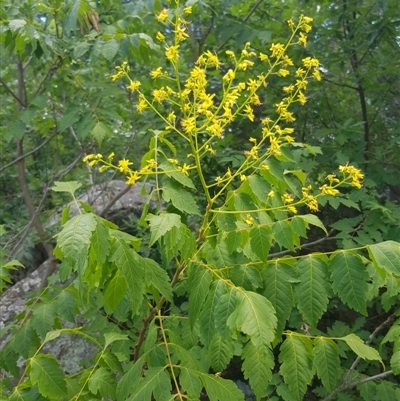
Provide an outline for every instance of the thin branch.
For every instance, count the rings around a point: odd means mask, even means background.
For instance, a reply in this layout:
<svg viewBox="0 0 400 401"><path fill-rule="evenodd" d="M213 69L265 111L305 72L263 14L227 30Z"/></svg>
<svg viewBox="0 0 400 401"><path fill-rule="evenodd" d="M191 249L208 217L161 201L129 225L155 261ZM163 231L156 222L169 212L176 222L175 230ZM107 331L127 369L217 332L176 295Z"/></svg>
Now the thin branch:
<svg viewBox="0 0 400 401"><path fill-rule="evenodd" d="M393 372L389 371L378 374L374 376L368 377L356 382L349 382L350 377L353 372L360 361L360 357L358 355L349 369L341 385L336 388L331 394L321 401L328 401L335 397L334 396L340 392L351 388L364 383L370 381L382 378L393 374ZM396 315L392 314L382 323L378 326L374 330L369 337L365 342L366 346L367 345L371 344L373 340L381 330L382 330L387 326L393 323Z"/></svg>
<svg viewBox="0 0 400 401"><path fill-rule="evenodd" d="M58 134L56 133L53 134L53 135L48 138L42 143L32 150L22 155L10 162L4 166L0 168L0 173L9 167L17 163L21 160L31 155L39 150L44 146L52 139Z"/></svg>
<svg viewBox="0 0 400 401"><path fill-rule="evenodd" d="M268 259L274 258L275 257L284 255L298 251L299 251L305 248L311 247L320 243L330 240L335 240L335 237L329 237L333 234L334 230L333 229L329 231L327 236L311 242L305 243L299 246L294 248L294 251L290 250L286 250L274 253L268 255Z"/></svg>
<svg viewBox="0 0 400 401"><path fill-rule="evenodd" d="M127 185L126 188L125 188L118 193L115 197L111 199L108 203L99 214L99 216L104 217L106 214L111 208L121 197L127 193L128 193L131 188L132 187Z"/></svg>
<svg viewBox="0 0 400 401"><path fill-rule="evenodd" d="M243 20L244 23L247 22L252 15L264 0L258 0L252 7L248 13ZM230 35L223 43L219 45L215 51L217 53L218 53L232 37L234 35Z"/></svg>
<svg viewBox="0 0 400 401"><path fill-rule="evenodd" d="M1 83L9 94L11 94L18 103L24 108L28 107L26 106L28 105L24 103L9 87L3 80L1 77L0 80Z"/></svg>

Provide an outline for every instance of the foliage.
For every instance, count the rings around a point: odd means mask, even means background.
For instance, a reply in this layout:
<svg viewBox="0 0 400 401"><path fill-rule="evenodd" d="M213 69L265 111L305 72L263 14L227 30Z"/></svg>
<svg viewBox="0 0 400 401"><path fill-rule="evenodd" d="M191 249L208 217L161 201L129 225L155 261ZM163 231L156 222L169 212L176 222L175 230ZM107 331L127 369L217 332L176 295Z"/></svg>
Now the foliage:
<svg viewBox="0 0 400 401"><path fill-rule="evenodd" d="M266 50L267 32L251 27L251 43L242 40L243 48L220 55L200 47L193 68L185 57L191 51L200 7L224 8L222 4L191 1L170 9L154 3L158 22L147 35L134 31L145 27L148 15L130 1L123 7L138 18L122 18L112 25L101 25L107 31L100 35L99 15L88 1L38 3L38 9L24 19L10 19L2 31L5 47L16 52L21 59L30 54L37 70L51 59L67 53L61 66L75 78L76 86L86 97L84 108L64 93L45 107L33 101L8 124L20 124L6 141L18 136L29 124L40 130L39 117L52 109L56 136L72 130L79 141L88 145L84 152L89 171L96 165L105 175L114 171L124 174L129 185L147 180L151 187L139 224L146 234L134 236L121 231L114 224L94 214L89 205L79 202L74 195L80 184L75 181L54 184L53 191L71 194L81 213L69 219L69 207L64 211L55 254L61 262L57 277L64 285L50 285L33 296L26 310L8 328L13 332L0 354L0 367L16 380L2 379L1 395L12 400L49 399L196 400L207 395L210 400L241 400L245 398L228 373L236 363L258 399L373 399L386 393L389 400L398 398L400 390L393 376L400 374L399 334L400 246L386 229L365 223L363 213L374 213L396 222L396 209L374 202L360 170L346 162L353 156L338 157L339 170L320 161L321 149L299 139L292 126L309 105L305 88L317 95L323 69L318 60L303 52L312 19L301 15L296 23L288 19L289 40L275 39ZM143 128L150 143L146 153L132 161L126 156L115 162L115 153L123 153L117 140L106 144L114 122L129 109L115 101L125 95L122 81L134 114L142 113ZM44 352L44 346L60 336L81 336L96 346L98 353L77 372L66 372L54 356ZM316 215L324 205L347 210L350 217L329 224L338 231L343 247L329 252L305 252L307 237L319 232L327 235L327 214ZM98 86L93 85L97 69L74 70L74 63L111 61L128 46L126 61L120 63L112 77L120 86L107 82L107 92L98 93ZM151 81L140 80L132 56L154 63L153 52L159 65L150 68ZM249 7L232 2L231 16L222 23L235 27L237 15L249 13ZM103 145L105 157L98 153L90 138ZM44 29L36 12L44 13L49 28ZM85 327L76 327L79 314L88 319ZM226 25L211 41L221 35L230 38ZM374 147L369 143L364 153L369 158ZM18 264L14 261L4 265L2 271ZM15 5L8 12L9 17L17 13ZM324 106L315 94L317 109ZM1 273L1 281L7 281L9 275ZM236 27L232 34L241 43ZM317 33L311 41L320 44ZM377 230L383 235L374 242ZM246 132L242 139L236 132Z"/></svg>

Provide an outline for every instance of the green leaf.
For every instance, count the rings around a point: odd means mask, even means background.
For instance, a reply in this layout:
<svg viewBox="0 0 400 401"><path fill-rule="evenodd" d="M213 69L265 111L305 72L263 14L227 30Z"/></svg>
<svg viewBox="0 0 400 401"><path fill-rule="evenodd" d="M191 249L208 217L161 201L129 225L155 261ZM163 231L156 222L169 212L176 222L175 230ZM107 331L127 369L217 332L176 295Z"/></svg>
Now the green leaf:
<svg viewBox="0 0 400 401"><path fill-rule="evenodd" d="M54 185L51 189L56 192L65 192L70 193L74 198L74 192L82 186L82 184L76 181L60 182L56 181L55 180Z"/></svg>
<svg viewBox="0 0 400 401"><path fill-rule="evenodd" d="M80 117L79 109L76 107L71 107L61 119L59 125L59 133L63 133L66 129L70 127L74 124L79 121Z"/></svg>
<svg viewBox="0 0 400 401"><path fill-rule="evenodd" d="M250 340L243 350L241 357L243 360L242 370L244 374L244 378L248 380L258 400L267 395L267 388L272 378L272 370L274 366L274 357L270 349L266 348L260 349L256 347Z"/></svg>
<svg viewBox="0 0 400 401"><path fill-rule="evenodd" d="M75 322L75 298L73 293L74 289L71 290L65 289L57 296L57 310L58 314L61 318L70 322Z"/></svg>
<svg viewBox="0 0 400 401"><path fill-rule="evenodd" d="M119 42L115 39L111 39L109 40L103 44L102 49L102 54L108 61L112 61L113 57L114 58L118 52L119 48Z"/></svg>
<svg viewBox="0 0 400 401"><path fill-rule="evenodd" d="M74 267L82 267L77 263L82 260L82 257L86 257L92 233L95 229L96 225L96 217L90 213L88 214L83 214L75 216L67 222L61 231L58 235L58 245L61 249L65 259L68 263Z"/></svg>
<svg viewBox="0 0 400 401"><path fill-rule="evenodd" d="M173 302L172 288L170 284L170 280L168 275L166 271L161 268L154 260L147 258L142 258L143 265L145 273L145 279L146 283L151 285L159 291L168 301Z"/></svg>
<svg viewBox="0 0 400 401"><path fill-rule="evenodd" d="M167 202L171 202L177 209L183 212L190 214L200 215L199 209L194 197L177 182L170 179L165 179L162 188L163 190L162 195L163 199Z"/></svg>
<svg viewBox="0 0 400 401"><path fill-rule="evenodd" d="M44 339L47 333L52 330L52 328L56 315L56 304L52 302L50 303L42 303L37 305L33 310L33 314L31 322L32 322L32 326L36 331L41 338Z"/></svg>
<svg viewBox="0 0 400 401"><path fill-rule="evenodd" d="M398 384L397 383L393 383L385 380L382 380L376 387L376 395L379 397L374 399L379 399L379 401L389 401L398 400L400 395L400 389Z"/></svg>
<svg viewBox="0 0 400 401"><path fill-rule="evenodd" d="M255 346L261 349L269 347L275 336L275 332L277 324L277 320L273 306L268 299L261 295L250 291L241 290L236 292L239 299L236 308L228 320L228 325L232 328L236 328L250 336L251 340Z"/></svg>
<svg viewBox="0 0 400 401"><path fill-rule="evenodd" d="M218 213L218 215L217 219L220 230L225 231L232 231L236 230L236 218L234 214L222 213Z"/></svg>
<svg viewBox="0 0 400 401"><path fill-rule="evenodd" d="M279 362L281 363L280 372L294 397L294 400L298 401L302 401L308 385L310 384L313 376L312 361L311 355L312 347L311 342L308 338L300 337L289 334L281 347L279 357Z"/></svg>
<svg viewBox="0 0 400 401"><path fill-rule="evenodd" d="M348 345L360 358L370 360L378 360L383 366L383 362L380 355L378 351L371 347L365 344L361 338L356 335L353 333L338 339L345 341Z"/></svg>
<svg viewBox="0 0 400 401"><path fill-rule="evenodd" d="M87 53L87 52L91 47L91 46L90 42L79 42L74 48L74 50L73 55L74 53L74 58L77 59Z"/></svg>
<svg viewBox="0 0 400 401"><path fill-rule="evenodd" d="M196 188L192 180L182 172L178 171L177 170L176 166L169 162L165 161L159 165L160 169L164 171L166 176L168 177L172 177L174 179L178 182L187 187L192 189L196 189Z"/></svg>
<svg viewBox="0 0 400 401"><path fill-rule="evenodd" d="M224 281L220 280L217 280L212 283L206 299L201 308L200 319L200 336L203 343L207 346L210 344L216 332L216 321L218 318L216 315L216 308L221 298L227 291L226 285Z"/></svg>
<svg viewBox="0 0 400 401"><path fill-rule="evenodd" d="M32 384L37 385L39 391L43 396L55 399L61 399L67 395L67 388L63 372L57 360L52 355L46 354L39 354L29 360L31 370L30 373Z"/></svg>
<svg viewBox="0 0 400 401"><path fill-rule="evenodd" d="M205 388L210 401L244 401L244 395L237 387L232 381L220 378L213 375L209 375L201 372L201 374L199 371L201 380Z"/></svg>
<svg viewBox="0 0 400 401"><path fill-rule="evenodd" d="M31 320L29 320L17 329L15 336L15 343L19 348L15 350L22 356L26 359L30 356L29 353L31 347L35 339L35 331Z"/></svg>
<svg viewBox="0 0 400 401"><path fill-rule="evenodd" d="M322 337L317 337L314 342L314 347L313 352L314 358L313 363L318 376L321 380L323 385L328 391L330 394L336 387L341 374L339 351L337 345L330 339Z"/></svg>
<svg viewBox="0 0 400 401"><path fill-rule="evenodd" d="M109 232L108 228L104 224L102 219L96 216L96 227L92 235L91 242L91 249L94 253L98 264L103 265L105 262L110 249Z"/></svg>
<svg viewBox="0 0 400 401"><path fill-rule="evenodd" d="M400 276L400 243L393 241L386 241L384 242L367 246L367 249L371 258L373 262L378 268L383 269L390 273L397 274L395 275Z"/></svg>
<svg viewBox="0 0 400 401"><path fill-rule="evenodd" d="M181 222L181 218L179 215L171 213L166 213L164 212L157 215L148 214L147 219L150 223L150 230L151 234L149 246L151 246L174 226L179 228Z"/></svg>
<svg viewBox="0 0 400 401"><path fill-rule="evenodd" d="M253 175L249 176L247 181L252 191L256 196L261 203L265 203L266 200L268 196L268 194L271 190L271 186L266 182L266 180L261 177L257 175Z"/></svg>
<svg viewBox="0 0 400 401"><path fill-rule="evenodd" d="M107 313L113 313L117 307L126 294L127 286L126 279L119 270L117 270L109 283L106 285L104 293L104 303Z"/></svg>
<svg viewBox="0 0 400 401"><path fill-rule="evenodd" d="M115 398L116 386L116 380L114 376L104 367L100 367L95 371L93 375L90 376L88 383L88 387L91 393L95 394L99 393L101 397L106 398L108 397Z"/></svg>
<svg viewBox="0 0 400 401"><path fill-rule="evenodd" d="M62 332L62 330L52 330L54 331L47 332L47 333L44 340L43 341L43 345L47 343L48 342L52 341L60 336Z"/></svg>
<svg viewBox="0 0 400 401"><path fill-rule="evenodd" d="M308 223L315 226L320 228L324 231L327 236L328 234L327 230L324 225L321 221L316 215L308 214L306 215L296 216L300 218L301 218Z"/></svg>
<svg viewBox="0 0 400 401"><path fill-rule="evenodd" d="M182 365L180 369L179 381L182 388L187 394L189 397L193 397L194 399L198 399L202 388L203 387L199 377L193 370L187 368L186 366Z"/></svg>
<svg viewBox="0 0 400 401"><path fill-rule="evenodd" d="M250 243L252 251L263 261L266 262L268 257L271 244L271 232L269 228L265 227L255 226L250 231Z"/></svg>
<svg viewBox="0 0 400 401"><path fill-rule="evenodd" d="M165 367L158 367L156 368L149 368L146 372L146 376L140 379L139 383L135 385L134 391L127 401L141 401L150 400L153 393L153 395L156 401L166 401L171 399L171 392L172 388L170 376L164 371Z"/></svg>
<svg viewBox="0 0 400 401"><path fill-rule="evenodd" d="M203 304L207 296L212 279L212 274L210 270L200 265L192 264L190 267L190 273L188 281L189 289L188 291L189 295L189 321L192 327L196 321L198 317Z"/></svg>
<svg viewBox="0 0 400 401"><path fill-rule="evenodd" d="M212 367L214 371L219 372L223 371L227 366L232 358L234 353L234 345L230 337L221 337L217 332L212 339L208 348L208 353L210 362Z"/></svg>
<svg viewBox="0 0 400 401"><path fill-rule="evenodd" d="M241 245L243 237L242 233L239 231L232 231L228 233L228 234L225 241L227 246L228 251L231 253L235 252L240 245Z"/></svg>
<svg viewBox="0 0 400 401"><path fill-rule="evenodd" d="M329 267L332 272L332 287L335 293L338 294L341 300L355 310L366 315L366 300L368 288L368 282L369 276L360 256L352 252L346 251L338 251L333 254L330 259L330 263Z"/></svg>
<svg viewBox="0 0 400 401"><path fill-rule="evenodd" d="M9 30L10 28L11 32L15 32L15 31L20 29L26 25L27 23L27 21L23 19L14 19L9 21Z"/></svg>
<svg viewBox="0 0 400 401"><path fill-rule="evenodd" d="M328 266L323 257L323 255L311 254L299 259L296 265L300 281L300 283L295 286L298 309L302 314L307 322L313 327L316 328L317 324L323 313L327 310L327 306L329 301L328 297L330 286L327 275Z"/></svg>
<svg viewBox="0 0 400 401"><path fill-rule="evenodd" d="M400 350L399 350L393 354L390 360L390 365L394 375L400 375Z"/></svg>
<svg viewBox="0 0 400 401"><path fill-rule="evenodd" d="M237 286L243 287L245 289L250 291L261 287L262 285L262 280L261 275L258 269L252 266L244 265L238 265L234 266L231 272L231 279L233 283Z"/></svg>
<svg viewBox="0 0 400 401"><path fill-rule="evenodd" d="M227 337L231 335L229 326L227 325L227 321L229 317L234 311L236 307L237 301L237 293L235 289L231 287L229 287L226 292L219 299L215 307L215 327L218 333L223 337Z"/></svg>
<svg viewBox="0 0 400 401"><path fill-rule="evenodd" d="M229 267L236 264L236 261L233 256L229 251L227 245L225 241L220 240L215 247L216 248L208 247L207 258L207 262L212 265L220 269Z"/></svg>
<svg viewBox="0 0 400 401"><path fill-rule="evenodd" d="M289 222L285 221L277 221L272 227L273 236L276 241L279 245L285 249L294 250L295 241L294 233L291 226Z"/></svg>
<svg viewBox="0 0 400 401"><path fill-rule="evenodd" d="M128 289L130 293L130 298L132 306L132 314L135 314L139 308L142 302L144 274L144 269L137 254L133 249L128 247L124 242L117 238L115 238L111 248L111 256L110 261L115 263L116 266L125 278Z"/></svg>
<svg viewBox="0 0 400 401"><path fill-rule="evenodd" d="M103 123L99 121L96 124L93 128L91 132L91 134L93 137L98 143L100 145L106 136L110 134L110 129Z"/></svg>

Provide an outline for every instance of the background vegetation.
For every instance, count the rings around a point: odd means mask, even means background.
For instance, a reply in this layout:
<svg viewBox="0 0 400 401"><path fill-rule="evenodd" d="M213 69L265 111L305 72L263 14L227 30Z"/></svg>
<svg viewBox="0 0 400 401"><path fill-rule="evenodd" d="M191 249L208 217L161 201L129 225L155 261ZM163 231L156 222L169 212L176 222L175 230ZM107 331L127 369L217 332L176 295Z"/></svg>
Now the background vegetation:
<svg viewBox="0 0 400 401"><path fill-rule="evenodd" d="M88 154L114 152L133 161L133 168L140 168L154 131L163 130L165 126L147 111L141 115L136 108L137 98L127 87L130 82L111 81L116 67L127 61L130 68L130 78L142 81L142 92L150 96L155 84L148 74L157 67L170 68L168 62L161 60L162 47L154 38L161 26L154 17L164 6L160 1L123 1L109 0L94 2L83 0L16 1L5 0L0 7L1 69L0 73L2 150L1 183L1 242L4 260L20 259L27 266L36 267L38 260L33 260L33 248L39 249L39 260L51 258L55 244L52 231L44 228L45 221L71 198L66 193L50 191L56 181L80 181L85 189L118 177L112 170L99 174L97 169L80 162ZM314 226L300 249L276 249L283 254L300 255L366 246L390 240L400 242L400 64L399 30L400 16L397 0L248 2L230 0L189 1L184 4L193 8L188 29L190 39L181 44L182 72L188 73L202 52L209 50L221 56L223 72L228 59L224 52L229 49L239 54L248 41L257 52L268 52L272 43L285 41L288 35L287 20L304 14L314 19L307 46L297 48L291 56L297 66L304 57L316 56L321 64L322 82L310 82L307 91L308 103L293 105L295 141L310 145L294 154L296 169L306 172L308 181L319 187L333 170L349 162L362 170L366 178L361 189L348 187L342 196L324 196L320 201L319 219L328 229L328 236ZM383 343L389 346L386 357L399 350L398 323L393 323L399 312L399 279L395 277L383 290L377 283L367 304L368 315L333 300L317 329L338 337L354 333L365 341L379 328L370 340L376 345ZM224 175L228 166L234 169L244 161L243 151L252 148L249 139L259 135L260 125L243 118L234 122L222 140L215 144L216 156L203 159L204 171L209 181ZM338 393L337 399L394 400L398 395L399 380L393 377L384 381ZM282 77L273 77L260 93L261 105L254 109L256 121L274 112L276 103L280 101ZM328 397L315 381L308 391L307 399ZM360 374L372 376L380 373L378 365L361 366ZM268 396L291 399L277 381L278 393L272 391ZM250 73L255 77L265 72L265 67L258 63ZM120 216L118 224L128 226L133 218L129 216ZM210 90L217 93L222 89L216 80ZM290 328L295 327L300 317L293 314ZM198 193L196 200L201 208L206 202ZM136 223L130 233L143 235ZM187 149L179 144L178 155L186 155ZM159 257L153 249L143 256ZM4 271L2 288L7 281L8 272ZM354 359L342 365L350 370ZM92 387L90 397L101 396ZM194 231L199 223L195 218L191 223ZM166 37L173 34L164 27ZM106 339L105 348L112 343ZM394 329L384 338L390 327Z"/></svg>

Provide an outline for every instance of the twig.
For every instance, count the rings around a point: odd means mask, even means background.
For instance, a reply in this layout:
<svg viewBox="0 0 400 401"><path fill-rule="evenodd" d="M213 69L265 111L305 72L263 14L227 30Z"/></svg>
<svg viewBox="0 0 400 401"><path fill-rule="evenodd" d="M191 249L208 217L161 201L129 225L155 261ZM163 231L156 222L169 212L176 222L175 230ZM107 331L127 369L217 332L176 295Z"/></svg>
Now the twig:
<svg viewBox="0 0 400 401"><path fill-rule="evenodd" d="M117 201L131 189L131 186L128 186L127 184L126 188L125 188L118 193L114 198L112 198L99 214L99 216L104 217L106 214Z"/></svg>
<svg viewBox="0 0 400 401"><path fill-rule="evenodd" d="M330 240L335 240L335 237L329 237L333 234L334 230L332 230L334 229L330 230L327 236L311 242L302 244L298 247L294 247L294 251L290 250L286 250L274 253L268 255L268 259L275 257L284 255L301 250L305 248L311 247L317 244Z"/></svg>
<svg viewBox="0 0 400 401"><path fill-rule="evenodd" d="M22 155L10 162L4 166L0 168L0 173L9 167L17 163L21 160L31 155L39 150L44 146L52 139L58 134L56 133L53 134L53 135L48 138L34 149Z"/></svg>
<svg viewBox="0 0 400 401"><path fill-rule="evenodd" d="M345 390L356 386L366 382L374 380L391 375L394 372L390 371L385 372L369 377L365 378L359 381L349 383L350 376L355 369L361 359L358 355L349 369L341 385L334 390L330 395L321 401L327 401L331 400L334 396L340 392ZM380 331L384 328L392 323L395 319L395 315L392 314L372 332L368 339L365 342L366 345L369 345Z"/></svg>
<svg viewBox="0 0 400 401"><path fill-rule="evenodd" d="M248 13L243 20L243 22L247 22L248 20L256 10L259 6L264 0L258 0L252 7ZM233 35L230 35L223 43L219 45L215 51L217 54L225 44L231 39Z"/></svg>
<svg viewBox="0 0 400 401"><path fill-rule="evenodd" d="M0 78L0 81L1 83L9 94L11 94L18 103L24 108L28 107L26 106L28 105L24 103L9 87L3 80L3 79Z"/></svg>

